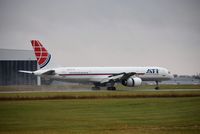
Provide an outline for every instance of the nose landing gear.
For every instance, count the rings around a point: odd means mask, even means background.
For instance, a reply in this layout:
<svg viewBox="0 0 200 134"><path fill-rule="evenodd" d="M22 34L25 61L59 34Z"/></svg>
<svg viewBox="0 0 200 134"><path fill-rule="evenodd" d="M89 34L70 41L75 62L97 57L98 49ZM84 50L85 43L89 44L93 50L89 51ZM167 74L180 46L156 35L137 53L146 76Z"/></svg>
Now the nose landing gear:
<svg viewBox="0 0 200 134"><path fill-rule="evenodd" d="M156 81L156 85L155 90L159 90L160 89L159 86L158 81Z"/></svg>

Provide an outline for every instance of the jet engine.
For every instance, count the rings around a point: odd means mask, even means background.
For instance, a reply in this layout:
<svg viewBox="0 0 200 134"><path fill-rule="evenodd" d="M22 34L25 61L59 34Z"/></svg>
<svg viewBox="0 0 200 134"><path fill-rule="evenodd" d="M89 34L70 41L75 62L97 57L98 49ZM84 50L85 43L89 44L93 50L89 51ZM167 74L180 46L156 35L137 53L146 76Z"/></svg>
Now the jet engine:
<svg viewBox="0 0 200 134"><path fill-rule="evenodd" d="M130 77L127 79L122 80L122 85L130 87L139 86L140 86L142 82L141 78L136 77L132 76L133 77Z"/></svg>

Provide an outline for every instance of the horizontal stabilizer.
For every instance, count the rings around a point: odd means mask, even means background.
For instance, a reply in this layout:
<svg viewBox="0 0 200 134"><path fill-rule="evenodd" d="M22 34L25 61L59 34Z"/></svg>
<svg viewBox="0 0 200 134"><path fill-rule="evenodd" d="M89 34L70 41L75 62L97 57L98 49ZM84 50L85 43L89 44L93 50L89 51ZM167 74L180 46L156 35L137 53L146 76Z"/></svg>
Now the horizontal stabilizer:
<svg viewBox="0 0 200 134"><path fill-rule="evenodd" d="M34 72L32 71L20 70L19 71L19 72L24 73L30 74L34 74Z"/></svg>

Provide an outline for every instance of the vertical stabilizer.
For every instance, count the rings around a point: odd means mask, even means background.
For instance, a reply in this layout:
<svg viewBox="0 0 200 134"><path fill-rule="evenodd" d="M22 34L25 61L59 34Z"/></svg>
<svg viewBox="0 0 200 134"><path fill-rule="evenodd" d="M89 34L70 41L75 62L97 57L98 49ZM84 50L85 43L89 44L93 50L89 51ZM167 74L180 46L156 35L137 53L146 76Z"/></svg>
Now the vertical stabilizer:
<svg viewBox="0 0 200 134"><path fill-rule="evenodd" d="M45 67L49 62L51 58L51 56L48 52L43 46L40 42L39 40L31 40L31 43L34 50L35 54L38 64L40 67L41 68Z"/></svg>

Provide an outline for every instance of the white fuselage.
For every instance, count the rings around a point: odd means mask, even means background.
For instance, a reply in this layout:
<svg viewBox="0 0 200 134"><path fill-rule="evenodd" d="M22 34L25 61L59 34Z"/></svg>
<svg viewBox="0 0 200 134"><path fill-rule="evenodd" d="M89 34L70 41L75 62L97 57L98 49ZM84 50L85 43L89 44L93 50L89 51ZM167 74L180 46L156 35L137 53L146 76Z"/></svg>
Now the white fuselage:
<svg viewBox="0 0 200 134"><path fill-rule="evenodd" d="M139 86L142 84L142 81L156 81L156 85L157 85L156 89L158 89L158 82L170 79L173 77L169 72L167 69L160 67L62 67L58 68L42 69L36 71L20 70L18 72L32 74L43 77L49 79L63 81L69 82L86 83L93 83L95 87L93 88L95 89L99 89L99 87L106 86L108 90L117 90L114 86L115 83L121 83L122 85L130 87ZM51 55L47 50L42 44L39 40L31 40L31 43L34 50L37 61L38 64L40 68L44 68L49 62L51 58Z"/></svg>
<svg viewBox="0 0 200 134"><path fill-rule="evenodd" d="M144 81L162 81L171 79L173 77L167 69L159 67L60 67L62 68L44 69L38 70L33 73L36 75L38 75L44 77L48 77L52 79L59 80L61 80L69 82L88 83L93 83L100 82L104 79L108 78L109 76L121 73L127 73L134 72L137 74L134 76L141 78L143 82ZM40 75L43 73L49 70L53 70L55 71L55 75L50 76L46 75Z"/></svg>

